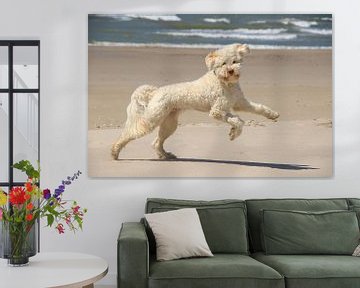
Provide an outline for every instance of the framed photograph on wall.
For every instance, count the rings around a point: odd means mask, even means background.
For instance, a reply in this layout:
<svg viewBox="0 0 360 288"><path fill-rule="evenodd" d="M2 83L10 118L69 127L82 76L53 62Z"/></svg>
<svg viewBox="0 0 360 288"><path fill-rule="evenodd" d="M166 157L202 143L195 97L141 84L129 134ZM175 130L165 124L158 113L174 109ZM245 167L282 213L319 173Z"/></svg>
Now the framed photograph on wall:
<svg viewBox="0 0 360 288"><path fill-rule="evenodd" d="M332 14L182 14L170 15L90 14L88 18L88 168L90 177L331 177L333 173L333 140L332 29Z"/></svg>

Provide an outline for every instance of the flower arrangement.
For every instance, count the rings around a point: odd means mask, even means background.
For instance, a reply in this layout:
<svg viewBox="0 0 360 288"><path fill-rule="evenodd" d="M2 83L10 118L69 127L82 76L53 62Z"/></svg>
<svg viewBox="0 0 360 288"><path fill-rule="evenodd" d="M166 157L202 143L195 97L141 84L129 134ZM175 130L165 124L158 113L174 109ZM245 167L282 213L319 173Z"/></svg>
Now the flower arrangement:
<svg viewBox="0 0 360 288"><path fill-rule="evenodd" d="M0 187L0 224L8 229L11 246L10 257L20 257L26 247L26 241L29 234L34 225L39 218L45 218L48 227L54 227L59 234L63 234L67 226L70 231L75 231L82 228L84 214L88 211L79 206L75 200L70 203L62 198L66 188L81 175L80 171L77 172L63 180L59 186L52 193L50 189L46 189L42 190L37 184L40 179L40 168L35 169L28 160L23 160L13 165L13 167L20 170L26 174L28 178L23 187L12 187L7 195Z"/></svg>

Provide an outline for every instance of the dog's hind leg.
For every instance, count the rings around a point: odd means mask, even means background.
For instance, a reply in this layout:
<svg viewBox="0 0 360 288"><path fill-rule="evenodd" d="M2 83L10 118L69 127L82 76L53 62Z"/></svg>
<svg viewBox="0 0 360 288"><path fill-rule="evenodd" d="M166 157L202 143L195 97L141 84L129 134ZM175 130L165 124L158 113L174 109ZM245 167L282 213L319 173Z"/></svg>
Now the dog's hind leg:
<svg viewBox="0 0 360 288"><path fill-rule="evenodd" d="M112 158L116 160L121 150L131 141L141 137L153 131L156 126L156 121L147 120L149 117L144 116L148 104L157 88L153 86L147 85L143 85L136 89L132 95L130 103L127 108L127 119L123 130L121 135L113 145L111 151Z"/></svg>
<svg viewBox="0 0 360 288"><path fill-rule="evenodd" d="M134 116L131 112L131 109L128 109L128 118L123 131L121 135L118 140L114 143L112 147L111 154L114 160L116 160L121 150L131 141L137 139L146 135L150 133L158 126L163 123L164 119L168 117L172 113L169 113L168 109L164 109L160 106L155 108L147 107L143 115L135 114ZM164 140L172 134L171 132ZM167 135L163 131L162 134Z"/></svg>
<svg viewBox="0 0 360 288"><path fill-rule="evenodd" d="M165 151L163 145L165 140L174 133L177 128L178 124L178 118L180 113L179 109L175 111L171 112L165 119L160 126L159 129L158 135L152 144L158 155L160 159L175 159L176 157L175 155L169 152Z"/></svg>
<svg viewBox="0 0 360 288"><path fill-rule="evenodd" d="M127 122L123 131L118 139L113 145L111 150L111 154L114 160L116 160L117 159L120 152L130 141L137 139L153 131L153 127L152 130L148 124L144 121L140 119L140 120L135 123L131 123Z"/></svg>

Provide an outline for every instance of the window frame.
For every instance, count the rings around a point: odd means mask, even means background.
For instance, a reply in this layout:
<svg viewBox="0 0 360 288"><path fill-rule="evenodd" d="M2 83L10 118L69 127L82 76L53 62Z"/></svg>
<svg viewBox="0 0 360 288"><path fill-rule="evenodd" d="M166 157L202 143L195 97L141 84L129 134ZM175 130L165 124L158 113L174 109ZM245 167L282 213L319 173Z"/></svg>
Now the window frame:
<svg viewBox="0 0 360 288"><path fill-rule="evenodd" d="M0 93L7 94L8 102L8 121L9 119L8 128L8 147L8 181L0 182L0 187L7 187L9 192L13 186L23 186L26 182L20 182L14 181L14 169L12 166L14 163L14 100L14 94L19 93L36 93L38 96L38 140L38 153L37 157L40 162L40 40L0 40L0 47L8 47L8 88L0 88ZM14 88L14 79L13 75L14 69L14 57L13 52L14 48L19 46L37 47L38 51L38 62L37 60L38 67L38 83L37 88L26 88L22 89Z"/></svg>

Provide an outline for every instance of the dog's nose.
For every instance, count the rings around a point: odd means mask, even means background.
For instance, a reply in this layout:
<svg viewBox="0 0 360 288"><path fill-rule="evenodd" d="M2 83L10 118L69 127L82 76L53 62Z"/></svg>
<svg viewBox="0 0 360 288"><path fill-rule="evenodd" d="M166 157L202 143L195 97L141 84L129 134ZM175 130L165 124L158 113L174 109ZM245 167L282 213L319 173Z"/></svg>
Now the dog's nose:
<svg viewBox="0 0 360 288"><path fill-rule="evenodd" d="M234 69L233 71L232 69L227 72L231 75L234 73Z"/></svg>

